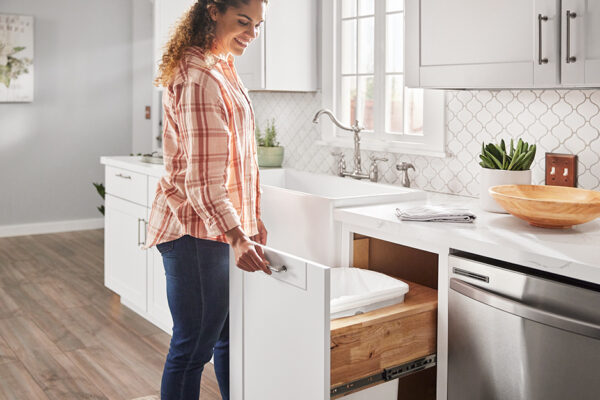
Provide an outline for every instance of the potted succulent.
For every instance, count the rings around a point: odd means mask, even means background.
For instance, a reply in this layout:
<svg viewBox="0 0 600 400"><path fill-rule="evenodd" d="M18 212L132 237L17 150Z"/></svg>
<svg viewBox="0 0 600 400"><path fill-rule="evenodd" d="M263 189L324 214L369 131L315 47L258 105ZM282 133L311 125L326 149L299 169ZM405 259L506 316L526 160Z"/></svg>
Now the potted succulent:
<svg viewBox="0 0 600 400"><path fill-rule="evenodd" d="M480 166L482 167L480 177L480 200L481 208L487 211L504 213L506 212L489 194L489 188L493 186L513 184L531 184L531 165L534 160L536 152L536 145L530 145L526 142L520 139L515 147L513 139L511 139L509 149L506 148L505 140L501 140L500 144L487 144L483 143L480 158L481 159Z"/></svg>
<svg viewBox="0 0 600 400"><path fill-rule="evenodd" d="M257 125L255 133L258 146L257 151L259 167L281 167L284 155L284 148L280 146L277 140L277 132L275 126L274 120L272 120L267 123L264 136L263 137L258 126Z"/></svg>

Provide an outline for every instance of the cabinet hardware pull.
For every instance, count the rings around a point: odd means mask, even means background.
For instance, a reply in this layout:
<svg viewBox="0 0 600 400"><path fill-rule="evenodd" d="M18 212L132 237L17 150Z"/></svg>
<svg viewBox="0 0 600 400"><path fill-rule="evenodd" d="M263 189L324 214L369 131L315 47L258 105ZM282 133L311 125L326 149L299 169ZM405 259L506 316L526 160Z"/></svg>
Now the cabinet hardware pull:
<svg viewBox="0 0 600 400"><path fill-rule="evenodd" d="M566 33L566 63L575 63L577 59L576 58L575 56L571 56L571 19L575 19L577 15L574 11L573 13L569 10L567 10L566 15L567 22Z"/></svg>
<svg viewBox="0 0 600 400"><path fill-rule="evenodd" d="M131 176L124 175L120 173L116 174L116 176L124 179L132 179Z"/></svg>
<svg viewBox="0 0 600 400"><path fill-rule="evenodd" d="M143 245L145 246L147 242L147 233L148 221L144 220L144 238Z"/></svg>
<svg viewBox="0 0 600 400"><path fill-rule="evenodd" d="M137 237L138 243L137 242L139 248L145 244L141 241L140 228L140 222L145 222L145 220L141 218L138 218L137 226L137 230L138 238Z"/></svg>
<svg viewBox="0 0 600 400"><path fill-rule="evenodd" d="M285 272L287 271L287 267L284 265L283 265L279 267L272 266L268 266L269 269L273 272L280 273Z"/></svg>
<svg viewBox="0 0 600 400"><path fill-rule="evenodd" d="M543 45L542 22L548 21L548 17L546 16L542 16L542 14L538 14L538 31L539 29L538 36L538 64L540 65L549 63L548 62L548 58L544 58L542 52L543 54L543 49L542 51Z"/></svg>

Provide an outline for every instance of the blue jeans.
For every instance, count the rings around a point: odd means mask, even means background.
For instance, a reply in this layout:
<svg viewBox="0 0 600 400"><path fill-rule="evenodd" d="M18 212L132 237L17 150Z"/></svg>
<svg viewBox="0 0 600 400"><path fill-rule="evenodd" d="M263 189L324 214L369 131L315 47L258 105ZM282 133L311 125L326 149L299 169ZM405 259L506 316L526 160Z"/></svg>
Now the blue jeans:
<svg viewBox="0 0 600 400"><path fill-rule="evenodd" d="M187 235L178 239L157 245L157 249L162 255L166 276L168 302L173 320L173 334L163 373L161 387L161 400L198 400L199 396L201 377L205 363L209 362L214 353L215 372L223 400L229 400L229 325L228 320L229 298L229 245L219 242L200 239Z"/></svg>

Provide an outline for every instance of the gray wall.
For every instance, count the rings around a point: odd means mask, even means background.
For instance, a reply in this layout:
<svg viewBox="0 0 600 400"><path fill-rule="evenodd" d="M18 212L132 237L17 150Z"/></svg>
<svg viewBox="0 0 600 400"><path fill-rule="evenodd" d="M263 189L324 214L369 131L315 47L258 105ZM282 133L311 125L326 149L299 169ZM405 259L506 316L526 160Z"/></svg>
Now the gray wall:
<svg viewBox="0 0 600 400"><path fill-rule="evenodd" d="M35 90L33 103L0 103L0 226L33 223L94 218L102 217L95 207L102 202L91 183L104 180L102 167L99 163L100 155L121 155L131 153L132 146L132 2L125 0L1 0L0 13L34 15L34 44Z"/></svg>

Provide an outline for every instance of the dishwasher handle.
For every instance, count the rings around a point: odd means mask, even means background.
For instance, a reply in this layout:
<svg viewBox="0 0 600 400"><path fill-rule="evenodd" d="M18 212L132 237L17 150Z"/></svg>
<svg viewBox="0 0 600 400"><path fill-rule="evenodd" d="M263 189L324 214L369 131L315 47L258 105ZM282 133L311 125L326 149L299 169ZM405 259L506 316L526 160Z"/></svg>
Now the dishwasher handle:
<svg viewBox="0 0 600 400"><path fill-rule="evenodd" d="M485 290L456 278L451 278L450 283L450 288L455 291L474 300L495 308L517 316L543 324L597 339L600 339L600 326L590 322L583 321L534 307Z"/></svg>

